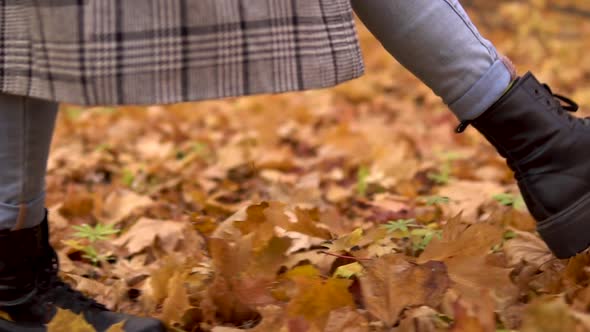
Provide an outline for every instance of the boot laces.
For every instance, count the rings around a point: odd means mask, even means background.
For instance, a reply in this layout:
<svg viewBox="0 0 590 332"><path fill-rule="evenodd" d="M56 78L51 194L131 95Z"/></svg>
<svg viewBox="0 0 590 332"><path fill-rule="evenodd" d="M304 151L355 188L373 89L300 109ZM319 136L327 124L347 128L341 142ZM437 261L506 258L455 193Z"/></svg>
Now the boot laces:
<svg viewBox="0 0 590 332"><path fill-rule="evenodd" d="M105 306L86 296L82 293L74 289L58 276L59 264L57 256L55 252L51 249L50 257L43 257L43 265L38 283L39 292L37 298L39 302L48 305L58 305L78 313L86 309L93 307L102 310L108 310Z"/></svg>
<svg viewBox="0 0 590 332"><path fill-rule="evenodd" d="M552 107L558 114L567 118L571 122L576 120L580 122L584 125L590 125L590 118L577 118L570 115L569 113L576 112L579 110L579 105L571 99L559 94L553 93L551 89L548 85L544 83L543 86L549 93L553 98L547 99L546 101L547 105ZM465 120L460 123L455 130L456 133L460 133L464 132L469 125L474 121L472 120ZM540 94L540 90L536 89L534 91L536 95Z"/></svg>
<svg viewBox="0 0 590 332"><path fill-rule="evenodd" d="M549 106L553 106L557 113L561 115L566 114L570 120L575 118L570 116L563 111L572 112L577 112L579 108L578 104L569 98L559 94L553 93L551 89L547 84L543 84L544 88L552 95L553 99L546 101ZM539 94L539 90L535 90L535 94Z"/></svg>

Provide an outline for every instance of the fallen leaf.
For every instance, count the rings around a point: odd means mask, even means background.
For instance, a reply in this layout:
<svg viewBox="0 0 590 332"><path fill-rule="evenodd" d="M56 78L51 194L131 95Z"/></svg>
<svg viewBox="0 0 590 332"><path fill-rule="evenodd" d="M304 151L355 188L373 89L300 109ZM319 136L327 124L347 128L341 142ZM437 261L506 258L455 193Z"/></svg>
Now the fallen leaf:
<svg viewBox="0 0 590 332"><path fill-rule="evenodd" d="M182 319L186 311L191 308L185 284L186 275L180 271L176 271L173 276L169 279L166 298L162 305L162 313L161 317L163 321L170 324L182 322Z"/></svg>
<svg viewBox="0 0 590 332"><path fill-rule="evenodd" d="M361 275L364 269L362 265L357 262L339 266L334 273L334 277L349 278Z"/></svg>
<svg viewBox="0 0 590 332"><path fill-rule="evenodd" d="M562 296L547 296L535 300L527 306L523 319L523 325L521 329L522 332L554 332L577 331L576 326L576 320L572 314L573 312L564 300Z"/></svg>
<svg viewBox="0 0 590 332"><path fill-rule="evenodd" d="M495 194L504 192L504 188L496 182L486 181L476 181L456 180L440 188L438 195L451 198L449 202L442 207L446 215L453 215L462 214L464 220L477 221L479 215L478 210L485 202L490 201Z"/></svg>
<svg viewBox="0 0 590 332"><path fill-rule="evenodd" d="M400 255L385 255L367 264L365 273L359 277L363 299L368 311L377 318L385 322L388 326L392 326L398 319L404 307L420 305L436 306L441 302L443 295L451 283L444 263L434 261L430 261L420 265L408 262Z"/></svg>
<svg viewBox="0 0 590 332"><path fill-rule="evenodd" d="M106 332L126 332L124 328L126 321L124 320L120 322L112 325L111 325Z"/></svg>
<svg viewBox="0 0 590 332"><path fill-rule="evenodd" d="M421 306L417 308L411 308L406 311L403 318L400 322L399 327L399 332L436 332L440 331L439 327L441 327L442 323L438 317L440 314L435 310L429 307L425 306Z"/></svg>
<svg viewBox="0 0 590 332"><path fill-rule="evenodd" d="M349 307L345 307L331 311L328 318L325 328L322 332L369 332L369 324L366 317L362 315L356 310Z"/></svg>
<svg viewBox="0 0 590 332"><path fill-rule="evenodd" d="M363 230L361 228L357 228L352 232L350 234L344 235L336 239L326 243L322 244L324 247L328 248L330 252L334 252L334 253L351 250L351 248L357 246L361 242L363 234Z"/></svg>
<svg viewBox="0 0 590 332"><path fill-rule="evenodd" d="M455 332L494 332L495 328L491 330L482 325L478 317L473 315L469 313L466 307L462 305L460 301L457 301L454 306L454 311L455 315L453 324L450 331Z"/></svg>
<svg viewBox="0 0 590 332"><path fill-rule="evenodd" d="M130 255L136 254L154 245L157 239L159 245L168 253L174 252L178 246L186 237L186 232L194 232L190 224L182 222L144 218L138 220L131 228L118 238L112 241L113 244L127 248Z"/></svg>
<svg viewBox="0 0 590 332"><path fill-rule="evenodd" d="M353 299L347 288L352 284L351 280L330 278L326 280L322 280L319 276L291 276L295 282L297 289L295 296L291 299L287 305L287 311L289 316L294 318L301 317L320 330L324 328L331 311L337 309L354 305Z"/></svg>
<svg viewBox="0 0 590 332"><path fill-rule="evenodd" d="M105 209L101 221L107 224L113 224L119 222L131 214L136 209L153 204L153 200L146 196L140 195L130 190L121 189L113 192L108 195L105 200L104 205L109 207Z"/></svg>
<svg viewBox="0 0 590 332"><path fill-rule="evenodd" d="M480 295L481 290L491 288L504 305L514 300L516 296L516 287L509 278L510 269L491 265L486 259L493 246L502 242L502 229L496 226L484 223L470 225L461 223L460 218L455 218L444 227L442 239L433 239L418 259L419 264L431 260L441 261L446 264L450 278L455 284L455 288L459 290L464 296L468 296L472 299L477 299Z"/></svg>
<svg viewBox="0 0 590 332"><path fill-rule="evenodd" d="M52 319L47 325L47 332L62 332L66 331L71 332L96 332L94 328L85 320L82 314L77 315L71 311L59 308L58 307L55 315Z"/></svg>
<svg viewBox="0 0 590 332"><path fill-rule="evenodd" d="M516 237L505 242L503 246L508 262L509 266L514 266L521 262L525 262L539 267L555 257L553 255L545 243L539 237L532 233L514 230Z"/></svg>

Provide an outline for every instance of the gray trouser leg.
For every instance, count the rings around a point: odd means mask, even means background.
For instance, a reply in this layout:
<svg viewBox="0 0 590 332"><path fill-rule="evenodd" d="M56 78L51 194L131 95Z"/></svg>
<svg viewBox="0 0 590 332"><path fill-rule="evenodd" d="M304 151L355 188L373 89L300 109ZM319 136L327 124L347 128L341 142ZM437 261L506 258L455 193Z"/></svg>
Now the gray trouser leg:
<svg viewBox="0 0 590 332"><path fill-rule="evenodd" d="M512 72L502 60L495 48L489 41L482 37L460 4L458 0L352 0L352 4L357 14L390 54L432 89L444 101L460 120L469 120L474 119L490 107L503 93L511 81Z"/></svg>
<svg viewBox="0 0 590 332"><path fill-rule="evenodd" d="M57 103L31 98L0 93L0 230L28 228L35 226L42 222L45 212L45 176L49 151L58 107Z"/></svg>

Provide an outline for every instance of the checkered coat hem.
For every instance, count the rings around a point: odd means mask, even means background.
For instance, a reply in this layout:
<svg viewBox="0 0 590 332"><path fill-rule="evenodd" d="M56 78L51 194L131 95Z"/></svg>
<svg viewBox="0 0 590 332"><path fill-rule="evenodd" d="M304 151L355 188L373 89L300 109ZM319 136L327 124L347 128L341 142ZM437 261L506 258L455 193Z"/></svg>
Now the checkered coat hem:
<svg viewBox="0 0 590 332"><path fill-rule="evenodd" d="M350 0L0 0L0 92L85 105L159 104L266 93L272 93L328 87L360 76L364 69L353 18Z"/></svg>

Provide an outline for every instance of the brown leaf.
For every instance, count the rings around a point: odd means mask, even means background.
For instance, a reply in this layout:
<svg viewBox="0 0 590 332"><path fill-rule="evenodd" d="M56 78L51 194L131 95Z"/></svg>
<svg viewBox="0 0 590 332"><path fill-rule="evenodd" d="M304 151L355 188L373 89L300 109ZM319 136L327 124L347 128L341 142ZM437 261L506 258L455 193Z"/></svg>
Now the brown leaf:
<svg viewBox="0 0 590 332"><path fill-rule="evenodd" d="M181 322L184 315L191 307L185 285L186 275L178 270L169 280L167 296L162 305L162 319L163 321L171 324Z"/></svg>
<svg viewBox="0 0 590 332"><path fill-rule="evenodd" d="M462 231L456 232L455 229L461 229L459 225L453 224L443 228L443 239L434 238L427 247L419 258L417 262L425 262L431 260L443 260L459 256L463 257L470 256L479 256L486 255L494 245L499 244L502 238L503 230L499 227L483 223L466 225ZM453 227L448 233L457 235L447 235L447 229Z"/></svg>
<svg viewBox="0 0 590 332"><path fill-rule="evenodd" d="M178 270L182 268L182 266L178 260L173 257L169 256L169 257L162 258L157 267L152 273L145 286L150 288L148 292L154 300L155 304L159 304L166 298L168 293L169 281L171 280Z"/></svg>
<svg viewBox="0 0 590 332"><path fill-rule="evenodd" d="M510 266L515 266L522 261L536 266L540 266L554 258L551 252L547 246L539 237L532 233L515 230L514 231L518 236L505 242L503 247Z"/></svg>
<svg viewBox="0 0 590 332"><path fill-rule="evenodd" d="M455 332L494 332L495 328L491 330L484 327L478 317L470 314L469 313L466 307L461 304L460 301L457 301L454 306L454 312L455 314L454 319L454 323L450 331Z"/></svg>
<svg viewBox="0 0 590 332"><path fill-rule="evenodd" d="M77 315L70 311L59 308L57 308L57 312L50 322L47 325L47 332L62 332L66 331L71 332L96 332L94 328L85 320L82 314Z"/></svg>
<svg viewBox="0 0 590 332"><path fill-rule="evenodd" d="M493 289L498 299L502 299L503 304L512 301L517 294L516 289L509 277L510 270L492 265L487 261L487 256L493 246L501 242L503 230L499 227L483 223L464 225L458 219L454 220L444 227L442 239L433 239L418 260L419 264L429 260L439 260L444 262L448 269L448 273L456 288L464 295L474 299L478 298L482 289Z"/></svg>
<svg viewBox="0 0 590 332"><path fill-rule="evenodd" d="M576 321L572 315L572 311L564 300L562 296L548 296L546 297L540 298L530 303L526 308L521 331L524 332L555 332L576 331Z"/></svg>
<svg viewBox="0 0 590 332"><path fill-rule="evenodd" d="M470 256L466 256L445 260L449 275L454 284L454 288L458 290L463 296L467 296L471 300L475 300L479 298L482 290L488 289L492 290L497 300L499 305L506 305L514 301L518 293L516 287L509 278L510 270L489 265L484 257Z"/></svg>
<svg viewBox="0 0 590 332"><path fill-rule="evenodd" d="M154 202L149 197L140 195L130 190L121 189L113 192L106 197L104 204L104 206L109 208L104 210L104 214L101 220L107 224L113 224L119 222L131 214L135 209L151 205Z"/></svg>
<svg viewBox="0 0 590 332"><path fill-rule="evenodd" d="M405 311L404 318L400 321L399 328L399 332L438 332L439 330L437 326L437 316L439 313L435 310L429 307L425 306L421 306L417 308L412 308Z"/></svg>
<svg viewBox="0 0 590 332"><path fill-rule="evenodd" d="M443 208L447 215L456 215L461 213L466 220L474 222L478 220L478 210L484 203L491 200L494 195L506 191L503 187L496 182L486 181L475 181L457 180L451 182L440 189L438 195L451 198L449 203L444 205Z"/></svg>
<svg viewBox="0 0 590 332"><path fill-rule="evenodd" d="M319 217L319 213L318 209L309 210L298 208L295 209L296 222L284 223L280 225L284 227L289 231L297 232L308 235L314 237L325 239L329 239L331 236L330 232L325 228L320 227Z"/></svg>
<svg viewBox="0 0 590 332"><path fill-rule="evenodd" d="M369 332L369 327L367 319L356 310L349 307L337 309L330 312L329 317L323 332Z"/></svg>
<svg viewBox="0 0 590 332"><path fill-rule="evenodd" d="M396 322L403 309L408 306L421 305L435 306L439 304L450 283L445 265L441 262L431 261L419 265L408 262L401 255L387 255L376 259L367 265L365 273L359 278L364 301L369 312L390 326Z"/></svg>
<svg viewBox="0 0 590 332"><path fill-rule="evenodd" d="M126 321L124 320L120 322L110 326L106 332L126 332L124 328Z"/></svg>
<svg viewBox="0 0 590 332"><path fill-rule="evenodd" d="M294 276L293 279L297 286L297 292L287 305L287 311L290 317L296 318L301 317L320 330L324 328L329 316L330 312L336 309L354 305L353 296L349 293L348 288L352 282L351 280L330 278L326 280L322 280L319 276Z"/></svg>
<svg viewBox="0 0 590 332"><path fill-rule="evenodd" d="M138 220L128 231L112 242L113 244L126 247L130 255L138 253L154 245L157 239L159 245L168 253L174 252L178 247L180 243L187 238L186 232L195 232L189 223L165 220L157 220L144 217Z"/></svg>
<svg viewBox="0 0 590 332"><path fill-rule="evenodd" d="M94 206L94 201L93 197L89 194L74 193L70 193L69 195L60 208L59 213L66 218L85 217L89 215L93 212Z"/></svg>
<svg viewBox="0 0 590 332"><path fill-rule="evenodd" d="M273 274L269 275L244 276L236 280L231 280L231 284L237 299L242 303L253 308L266 305L275 304L277 301L271 292L276 282Z"/></svg>
<svg viewBox="0 0 590 332"><path fill-rule="evenodd" d="M274 305L269 305L258 309L262 317L262 322L254 328L250 330L253 332L282 331L285 324L285 315L284 308Z"/></svg>

